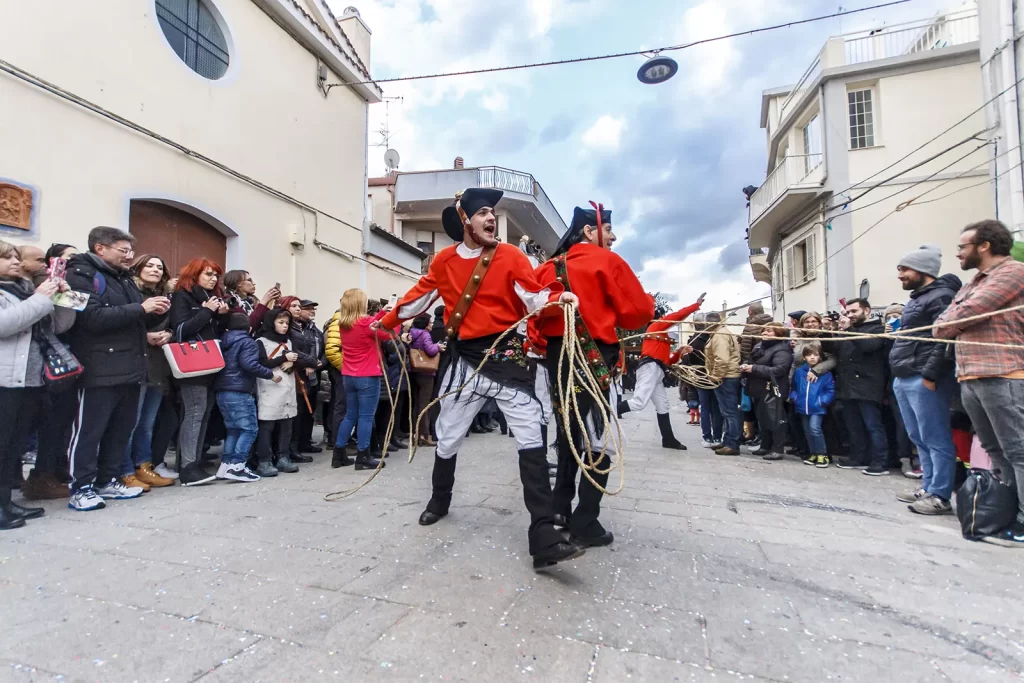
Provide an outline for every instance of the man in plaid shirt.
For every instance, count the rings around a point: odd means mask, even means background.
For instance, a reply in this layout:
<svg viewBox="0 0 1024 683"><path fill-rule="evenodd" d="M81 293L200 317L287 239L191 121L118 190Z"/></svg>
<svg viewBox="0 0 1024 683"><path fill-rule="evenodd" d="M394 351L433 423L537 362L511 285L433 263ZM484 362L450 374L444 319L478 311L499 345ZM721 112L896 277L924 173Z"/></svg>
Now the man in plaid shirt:
<svg viewBox="0 0 1024 683"><path fill-rule="evenodd" d="M1024 548L1024 348L1001 348L965 345L956 345L957 375L960 384L963 403L982 445L1008 485L1016 485L1019 504L1016 522L998 535L983 540L999 545ZM957 293L949 307L936 320L933 332L934 337L969 342L990 342L1024 345L1024 311L1015 311L977 320L966 320L979 315L1024 306L1024 265L1010 258L1013 236L1000 221L986 220L966 226L962 232L956 253L963 270L978 269L976 276Z"/></svg>

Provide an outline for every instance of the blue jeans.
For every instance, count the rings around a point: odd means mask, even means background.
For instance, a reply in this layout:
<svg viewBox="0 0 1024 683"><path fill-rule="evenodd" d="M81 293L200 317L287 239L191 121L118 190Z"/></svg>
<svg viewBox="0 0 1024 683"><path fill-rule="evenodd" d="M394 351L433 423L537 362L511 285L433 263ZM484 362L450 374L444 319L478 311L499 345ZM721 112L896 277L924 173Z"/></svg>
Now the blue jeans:
<svg viewBox="0 0 1024 683"><path fill-rule="evenodd" d="M345 416L338 428L336 439L336 446L342 448L347 444L354 428L357 432L357 448L360 452L369 450L376 409L380 394L380 376L358 377L345 375L343 379L346 398L346 411Z"/></svg>
<svg viewBox="0 0 1024 683"><path fill-rule="evenodd" d="M122 459L121 477L133 474L140 465L152 461L152 444L154 428L163 400L164 393L162 388L153 386L146 386L141 393L135 428Z"/></svg>
<svg viewBox="0 0 1024 683"><path fill-rule="evenodd" d="M924 387L921 375L903 378L895 378L893 388L906 429L911 440L917 447L923 474L922 485L925 491L947 500L951 498L955 481L956 454L950 420L951 403L954 389L954 380L952 376L944 378L937 383L935 392Z"/></svg>
<svg viewBox="0 0 1024 683"><path fill-rule="evenodd" d="M857 464L868 466L885 467L888 457L888 444L882 420L881 404L873 401L865 400L843 400L842 416L847 428L850 445L850 457Z"/></svg>
<svg viewBox="0 0 1024 683"><path fill-rule="evenodd" d="M800 416L810 455L823 455L827 454L827 449L823 433L822 426L824 415L801 415Z"/></svg>
<svg viewBox="0 0 1024 683"><path fill-rule="evenodd" d="M740 390L740 378L725 378L714 391L714 395L717 401L723 422L723 445L728 448L739 449L739 442L742 431L742 421L739 410Z"/></svg>
<svg viewBox="0 0 1024 683"><path fill-rule="evenodd" d="M227 435L225 439L221 459L223 464L240 464L248 460L258 433L257 409L254 395L240 392L222 391L216 393L216 402L223 419Z"/></svg>
<svg viewBox="0 0 1024 683"><path fill-rule="evenodd" d="M702 434L704 440L720 444L723 424L722 416L714 390L706 389L698 389Z"/></svg>

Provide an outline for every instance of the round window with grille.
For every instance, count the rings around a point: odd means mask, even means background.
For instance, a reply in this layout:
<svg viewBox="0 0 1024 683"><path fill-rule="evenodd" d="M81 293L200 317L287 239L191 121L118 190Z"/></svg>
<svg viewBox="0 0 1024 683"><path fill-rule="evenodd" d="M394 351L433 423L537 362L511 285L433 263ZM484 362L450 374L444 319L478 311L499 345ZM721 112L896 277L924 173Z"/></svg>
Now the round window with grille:
<svg viewBox="0 0 1024 683"><path fill-rule="evenodd" d="M227 40L219 23L206 0L156 0L156 15L164 35L173 50L186 65L199 75L211 80L219 79L226 73L230 60Z"/></svg>

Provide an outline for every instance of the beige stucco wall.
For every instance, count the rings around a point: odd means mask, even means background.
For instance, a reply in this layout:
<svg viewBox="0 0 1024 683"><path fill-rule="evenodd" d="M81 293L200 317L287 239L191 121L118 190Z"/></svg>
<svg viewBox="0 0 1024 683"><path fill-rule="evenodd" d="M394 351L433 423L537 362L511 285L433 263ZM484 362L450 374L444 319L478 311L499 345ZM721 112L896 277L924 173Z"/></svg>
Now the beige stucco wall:
<svg viewBox="0 0 1024 683"><path fill-rule="evenodd" d="M927 183L892 199L852 214L855 240L853 245L857 283L864 279L870 282L870 300L875 307L882 307L895 302L905 302L908 296L896 278L896 267L901 257L924 244L938 245L943 252L942 273L952 272L965 279L956 259L955 249L960 231L968 223L994 216L994 202L990 184L983 178L972 177L950 182L921 198L921 204L914 203L889 217L865 234L867 230L906 198L922 194L939 183ZM947 198L932 202L927 200L958 192ZM843 294L849 298L857 295L852 292ZM957 192L980 182L984 184Z"/></svg>
<svg viewBox="0 0 1024 683"><path fill-rule="evenodd" d="M392 218L393 212L392 195L390 191L394 186L370 186L368 189L369 200L371 205L371 221L376 224L384 230L393 231ZM401 236L400 231L393 230Z"/></svg>
<svg viewBox="0 0 1024 683"><path fill-rule="evenodd" d="M152 0L105 0L102 13L89 3L0 1L0 15L5 17L3 58L17 66L318 209L316 213L302 209L142 135L5 74L0 74L0 129L7 131L0 160L0 176L37 189L36 225L31 235L5 235L45 246L57 240L83 246L89 228L102 224L128 229L128 209L131 198L166 199L196 208L228 235L227 268L247 268L263 287L279 280L287 291L322 301L336 301L347 287L375 281L367 272L377 268L316 248L314 238L354 255L360 255L364 204L365 102L346 88L335 88L326 99L315 86L317 60L249 0L213 0L227 27L232 62L224 78L210 82L191 71L170 49L157 22ZM288 245L293 235L305 248Z"/></svg>
<svg viewBox="0 0 1024 683"><path fill-rule="evenodd" d="M875 85L875 147L849 151L850 181L859 181L869 177L896 161L980 107L983 101L980 70L977 62L973 62L861 82L863 86ZM894 174L985 128L983 112L977 111L966 120L875 180ZM980 143L969 143L909 173L908 177L925 176L949 164ZM950 167L946 172L957 172L976 166L991 157L991 148L980 151ZM847 83L848 90L862 87L856 82Z"/></svg>
<svg viewBox="0 0 1024 683"><path fill-rule="evenodd" d="M985 183L992 147L984 147L970 154L981 142L972 141L921 167L909 171L891 186L879 187L854 204L853 222L855 287L865 278L870 284L872 304L879 307L908 298L896 278L896 265L901 256L923 244L936 244L943 250L943 272L960 272L954 253L959 231L965 224L994 216L994 201L990 183ZM866 180L978 108L982 101L981 78L977 62L884 78L874 83L876 95L876 147L849 151L850 180ZM979 112L873 180L893 175L985 128L983 113ZM920 201L883 219L903 202L919 197ZM910 186L937 171L943 173L936 180ZM843 292L840 296L855 297L857 292ZM968 174L954 181L949 175ZM865 205L893 196L872 206Z"/></svg>

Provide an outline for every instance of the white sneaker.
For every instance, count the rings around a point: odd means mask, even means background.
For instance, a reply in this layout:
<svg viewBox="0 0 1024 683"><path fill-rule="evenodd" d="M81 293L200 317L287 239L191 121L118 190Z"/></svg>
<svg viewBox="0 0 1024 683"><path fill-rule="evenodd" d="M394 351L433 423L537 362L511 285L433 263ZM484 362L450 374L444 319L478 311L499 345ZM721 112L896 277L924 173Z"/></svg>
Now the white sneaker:
<svg viewBox="0 0 1024 683"><path fill-rule="evenodd" d="M222 463L219 467L216 477L219 479L224 479L245 482L253 482L258 481L262 478L253 472L243 463L233 464Z"/></svg>
<svg viewBox="0 0 1024 683"><path fill-rule="evenodd" d="M136 498L142 495L145 490L140 487L128 487L116 480L112 481L101 487L96 490L96 494L103 499L111 499L115 500L132 499Z"/></svg>
<svg viewBox="0 0 1024 683"><path fill-rule="evenodd" d="M153 470L156 474L160 476L168 479L177 480L179 477L178 473L171 469L166 465L167 464L162 463Z"/></svg>
<svg viewBox="0 0 1024 683"><path fill-rule="evenodd" d="M92 487L86 487L72 494L69 500L68 505L69 508L77 511L88 511L102 509L106 506L102 498L96 494Z"/></svg>
<svg viewBox="0 0 1024 683"><path fill-rule="evenodd" d="M710 449L716 449L722 447L723 443L721 442L714 442L716 441L702 439L702 447Z"/></svg>

